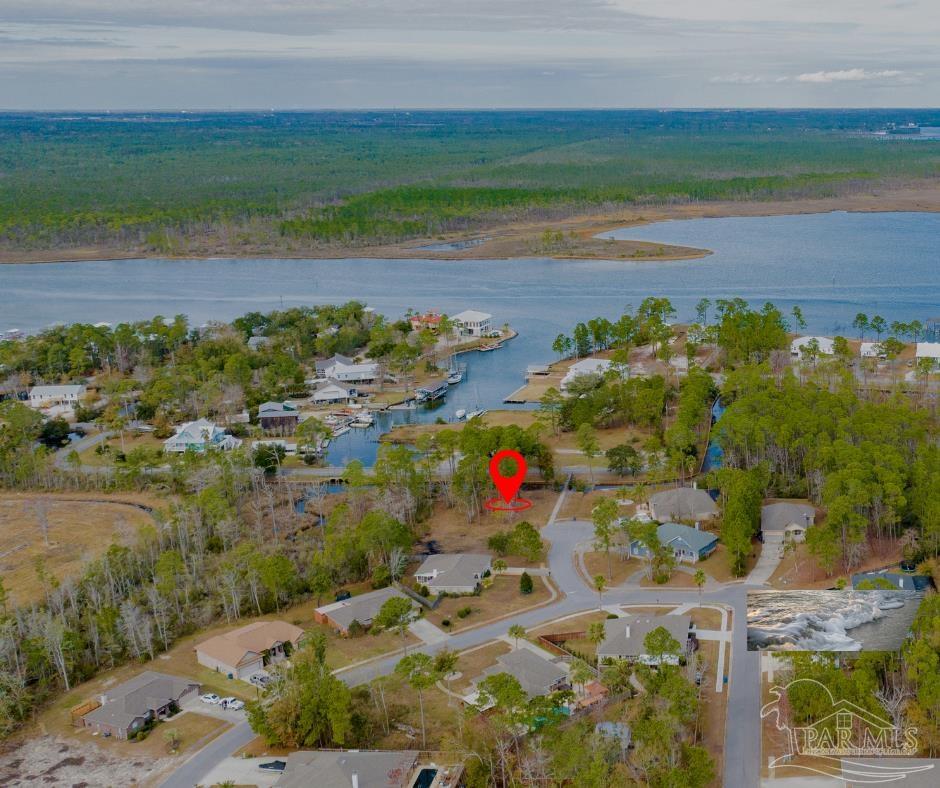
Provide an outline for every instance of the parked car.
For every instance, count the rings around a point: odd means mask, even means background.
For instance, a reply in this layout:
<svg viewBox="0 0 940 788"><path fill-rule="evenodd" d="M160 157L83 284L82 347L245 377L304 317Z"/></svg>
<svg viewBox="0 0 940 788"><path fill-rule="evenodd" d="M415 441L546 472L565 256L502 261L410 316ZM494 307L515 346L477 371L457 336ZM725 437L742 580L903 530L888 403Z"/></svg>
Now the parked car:
<svg viewBox="0 0 940 788"><path fill-rule="evenodd" d="M221 698L220 704L223 709L240 710L245 706L244 702L234 697Z"/></svg>
<svg viewBox="0 0 940 788"><path fill-rule="evenodd" d="M259 673L252 674L249 678L249 682L263 688L270 682L270 677L267 673L263 673L259 672Z"/></svg>
<svg viewBox="0 0 940 788"><path fill-rule="evenodd" d="M283 772L287 766L286 761L278 760L267 762L259 764L259 768L262 769L273 771Z"/></svg>
<svg viewBox="0 0 940 788"><path fill-rule="evenodd" d="M220 704L220 699L218 695L213 693L207 693L200 696L200 700L204 703L215 705Z"/></svg>
<svg viewBox="0 0 940 788"><path fill-rule="evenodd" d="M335 594L335 601L339 602L340 601L344 601L350 599L352 595L348 590L341 590Z"/></svg>

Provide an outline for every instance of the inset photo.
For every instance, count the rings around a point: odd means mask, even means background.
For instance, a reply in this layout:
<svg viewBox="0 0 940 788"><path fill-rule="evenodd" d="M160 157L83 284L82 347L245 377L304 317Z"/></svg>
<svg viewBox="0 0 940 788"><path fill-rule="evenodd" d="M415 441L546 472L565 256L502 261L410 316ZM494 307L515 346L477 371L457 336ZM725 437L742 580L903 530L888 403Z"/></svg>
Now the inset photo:
<svg viewBox="0 0 940 788"><path fill-rule="evenodd" d="M912 623L924 592L899 590L768 590L747 592L747 648L752 651L827 651L831 652L894 651L899 649L910 632Z"/></svg>

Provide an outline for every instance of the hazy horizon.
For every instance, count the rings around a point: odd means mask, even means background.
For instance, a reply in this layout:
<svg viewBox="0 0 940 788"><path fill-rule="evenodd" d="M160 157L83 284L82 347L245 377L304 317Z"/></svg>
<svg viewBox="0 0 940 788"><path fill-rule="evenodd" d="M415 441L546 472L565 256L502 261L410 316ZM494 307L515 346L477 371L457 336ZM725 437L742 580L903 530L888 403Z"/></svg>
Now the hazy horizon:
<svg viewBox="0 0 940 788"><path fill-rule="evenodd" d="M276 0L267 4L241 0L0 0L0 108L11 111L300 110L704 109L925 108L940 106L940 16L928 0L834 0L825 4L803 0L744 5L733 0L582 0Z"/></svg>

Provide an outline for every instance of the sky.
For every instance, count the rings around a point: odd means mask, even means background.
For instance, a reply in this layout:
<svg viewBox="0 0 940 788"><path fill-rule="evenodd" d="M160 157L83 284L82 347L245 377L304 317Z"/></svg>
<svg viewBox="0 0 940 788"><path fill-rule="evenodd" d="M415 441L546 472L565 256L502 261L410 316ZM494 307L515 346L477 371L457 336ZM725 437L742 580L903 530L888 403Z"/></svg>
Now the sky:
<svg viewBox="0 0 940 788"><path fill-rule="evenodd" d="M324 0L0 0L0 109L217 109L619 107L940 107L940 4L931 0Z"/></svg>

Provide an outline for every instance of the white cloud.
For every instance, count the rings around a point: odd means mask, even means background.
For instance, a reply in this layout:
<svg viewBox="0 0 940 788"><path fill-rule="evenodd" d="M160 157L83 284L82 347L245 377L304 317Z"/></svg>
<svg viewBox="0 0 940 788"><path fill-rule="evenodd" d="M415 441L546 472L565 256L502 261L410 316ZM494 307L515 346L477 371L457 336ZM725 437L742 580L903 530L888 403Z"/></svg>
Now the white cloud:
<svg viewBox="0 0 940 788"><path fill-rule="evenodd" d="M821 84L839 82L852 82L893 79L903 76L905 72L900 70L891 70L871 71L860 68L829 71L821 71L801 74L795 77L797 82Z"/></svg>
<svg viewBox="0 0 940 788"><path fill-rule="evenodd" d="M763 83L768 80L759 75L749 74L734 73L729 75L712 76L708 81L714 84L741 84L746 85Z"/></svg>

